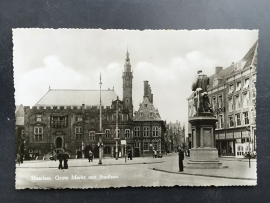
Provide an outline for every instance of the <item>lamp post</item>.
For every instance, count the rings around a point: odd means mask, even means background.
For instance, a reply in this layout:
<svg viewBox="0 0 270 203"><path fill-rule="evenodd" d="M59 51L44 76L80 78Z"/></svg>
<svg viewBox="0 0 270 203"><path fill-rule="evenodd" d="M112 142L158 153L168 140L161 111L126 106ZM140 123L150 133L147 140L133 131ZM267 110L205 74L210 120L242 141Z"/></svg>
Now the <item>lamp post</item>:
<svg viewBox="0 0 270 203"><path fill-rule="evenodd" d="M98 144L99 148L99 163L97 164L102 165L102 145L103 147L102 138L102 133L103 135L102 130L102 108L101 110L102 105L101 98L101 87L102 83L101 80L101 73L100 76L100 84L99 82L100 86L100 118L99 129L99 133L97 133L99 136L99 140Z"/></svg>
<svg viewBox="0 0 270 203"><path fill-rule="evenodd" d="M116 135L115 139L116 141L116 151L115 149L116 155L116 160L118 160L118 138L119 140L118 133L118 96L117 96L116 111Z"/></svg>

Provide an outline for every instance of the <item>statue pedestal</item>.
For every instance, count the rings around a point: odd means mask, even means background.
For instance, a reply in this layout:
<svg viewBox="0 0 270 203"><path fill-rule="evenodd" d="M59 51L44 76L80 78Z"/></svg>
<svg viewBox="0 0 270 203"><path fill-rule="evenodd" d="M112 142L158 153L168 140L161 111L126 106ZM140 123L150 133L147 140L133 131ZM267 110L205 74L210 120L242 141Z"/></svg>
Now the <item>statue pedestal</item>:
<svg viewBox="0 0 270 203"><path fill-rule="evenodd" d="M201 115L191 118L189 121L191 125L192 135L192 148L190 151L190 158L187 164L186 168L203 168L207 169L214 168L224 168L227 166L222 166L222 163L219 161L218 156L218 152L216 148L215 147L215 124L217 120L211 113L202 113Z"/></svg>

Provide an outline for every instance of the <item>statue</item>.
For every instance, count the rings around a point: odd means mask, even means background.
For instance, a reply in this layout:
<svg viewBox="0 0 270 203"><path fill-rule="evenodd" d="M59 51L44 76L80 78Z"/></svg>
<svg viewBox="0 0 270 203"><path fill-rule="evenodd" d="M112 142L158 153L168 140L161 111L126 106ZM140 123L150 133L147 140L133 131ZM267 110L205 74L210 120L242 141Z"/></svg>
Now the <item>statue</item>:
<svg viewBox="0 0 270 203"><path fill-rule="evenodd" d="M193 97L195 109L196 111L196 115L198 115L201 113L205 112L209 112L213 113L213 111L210 104L207 91L207 88L209 84L209 77L206 76L208 75L203 74L201 70L200 70L197 72L198 74L196 78L192 85L192 89L194 97Z"/></svg>

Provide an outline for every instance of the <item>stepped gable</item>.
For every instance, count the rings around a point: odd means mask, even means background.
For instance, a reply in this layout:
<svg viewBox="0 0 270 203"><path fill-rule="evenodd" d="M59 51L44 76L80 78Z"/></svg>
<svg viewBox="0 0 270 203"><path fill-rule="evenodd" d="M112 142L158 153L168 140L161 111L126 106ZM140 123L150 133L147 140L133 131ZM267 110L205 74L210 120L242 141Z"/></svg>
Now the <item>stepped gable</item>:
<svg viewBox="0 0 270 203"><path fill-rule="evenodd" d="M158 109L155 109L154 105L149 101L148 97L144 97L142 104L140 104L139 110L136 112L135 113L134 121L160 121L162 120L158 111ZM152 113L152 116L149 114Z"/></svg>
<svg viewBox="0 0 270 203"><path fill-rule="evenodd" d="M100 104L100 90L81 90L61 89L51 89L34 105L37 106L82 106L80 105L84 104L87 106L99 106ZM112 101L117 99L117 96L114 90L101 90L101 94L102 106L111 106Z"/></svg>

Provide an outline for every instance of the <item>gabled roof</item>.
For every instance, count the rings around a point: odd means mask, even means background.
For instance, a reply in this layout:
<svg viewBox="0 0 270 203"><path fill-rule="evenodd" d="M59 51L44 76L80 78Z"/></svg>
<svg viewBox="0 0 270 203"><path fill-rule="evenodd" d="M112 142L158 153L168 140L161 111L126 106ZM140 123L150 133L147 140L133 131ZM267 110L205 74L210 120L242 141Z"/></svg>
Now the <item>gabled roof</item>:
<svg viewBox="0 0 270 203"><path fill-rule="evenodd" d="M243 67L240 68L242 69L235 70L234 69L230 75L232 75L237 74L237 73L242 71L243 70L249 69L249 68L252 64L252 62L254 66L257 67L257 52L258 44L258 40L257 40L254 45L253 45L242 59L238 62L236 63L242 63L240 62L244 63Z"/></svg>
<svg viewBox="0 0 270 203"><path fill-rule="evenodd" d="M24 117L24 109L22 104L20 105L16 105L15 113L15 117Z"/></svg>
<svg viewBox="0 0 270 203"><path fill-rule="evenodd" d="M87 106L99 106L100 102L100 90L80 90L60 89L50 89L36 104L36 106L82 106L80 105L84 104ZM112 101L117 99L117 96L114 90L101 90L101 94L102 106L111 106Z"/></svg>
<svg viewBox="0 0 270 203"><path fill-rule="evenodd" d="M20 105L16 105L15 114L16 121L15 124L17 126L22 125L20 126L24 125L24 109L22 104Z"/></svg>
<svg viewBox="0 0 270 203"><path fill-rule="evenodd" d="M149 101L148 97L144 97L142 104L140 104L139 110L136 112L133 120L136 121L162 121L162 120L157 109L155 109L154 105ZM152 111L152 115L150 118L150 114Z"/></svg>
<svg viewBox="0 0 270 203"><path fill-rule="evenodd" d="M234 65L232 65L222 70L217 74L214 74L209 77L210 81L209 84L209 88L207 89L212 89L213 87L213 83L215 78L216 78L220 81L218 81L218 85L216 86L219 86L226 83L226 78L232 73L234 69Z"/></svg>

